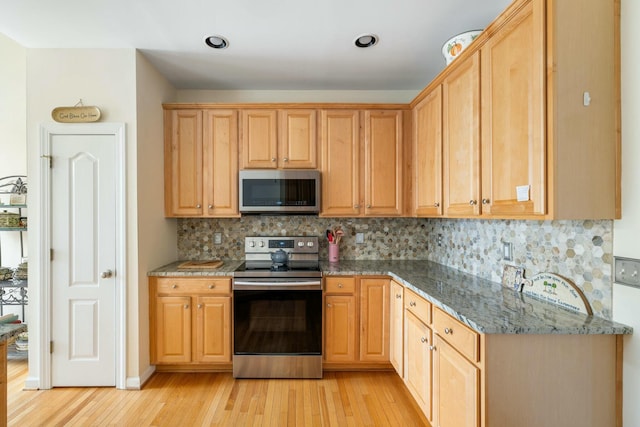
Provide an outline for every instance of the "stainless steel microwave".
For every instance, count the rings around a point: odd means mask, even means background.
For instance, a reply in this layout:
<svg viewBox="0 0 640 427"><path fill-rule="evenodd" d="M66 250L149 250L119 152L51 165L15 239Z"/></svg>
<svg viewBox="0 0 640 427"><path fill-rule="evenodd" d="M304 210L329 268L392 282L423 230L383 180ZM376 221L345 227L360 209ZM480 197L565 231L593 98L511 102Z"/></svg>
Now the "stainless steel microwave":
<svg viewBox="0 0 640 427"><path fill-rule="evenodd" d="M250 214L268 213L315 214L320 211L320 172L316 170L240 170L239 175L239 209L241 213Z"/></svg>

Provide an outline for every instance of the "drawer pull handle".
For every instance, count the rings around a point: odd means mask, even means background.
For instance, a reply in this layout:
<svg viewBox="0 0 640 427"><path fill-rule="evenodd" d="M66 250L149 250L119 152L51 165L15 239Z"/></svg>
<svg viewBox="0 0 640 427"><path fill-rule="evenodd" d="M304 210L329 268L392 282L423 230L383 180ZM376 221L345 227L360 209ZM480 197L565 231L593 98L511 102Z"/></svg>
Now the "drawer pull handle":
<svg viewBox="0 0 640 427"><path fill-rule="evenodd" d="M396 298L399 299L403 298L402 297L402 295L400 294L396 294Z"/></svg>
<svg viewBox="0 0 640 427"><path fill-rule="evenodd" d="M429 347L430 352L431 351L436 351L436 346L432 345Z"/></svg>
<svg viewBox="0 0 640 427"><path fill-rule="evenodd" d="M211 284L207 287L210 289L214 289L215 287L215 285L213 284Z"/></svg>
<svg viewBox="0 0 640 427"><path fill-rule="evenodd" d="M408 304L412 307L415 307L416 306L416 302L415 301L412 301Z"/></svg>
<svg viewBox="0 0 640 427"><path fill-rule="evenodd" d="M179 286L177 284L173 284L172 287L172 289L175 289Z"/></svg>
<svg viewBox="0 0 640 427"><path fill-rule="evenodd" d="M337 288L343 288L343 284L341 283L340 282L337 286L339 287Z"/></svg>
<svg viewBox="0 0 640 427"><path fill-rule="evenodd" d="M445 334L453 334L453 330L449 328L445 328L444 331Z"/></svg>
<svg viewBox="0 0 640 427"><path fill-rule="evenodd" d="M428 341L425 337L421 337L420 341L423 343L426 343Z"/></svg>

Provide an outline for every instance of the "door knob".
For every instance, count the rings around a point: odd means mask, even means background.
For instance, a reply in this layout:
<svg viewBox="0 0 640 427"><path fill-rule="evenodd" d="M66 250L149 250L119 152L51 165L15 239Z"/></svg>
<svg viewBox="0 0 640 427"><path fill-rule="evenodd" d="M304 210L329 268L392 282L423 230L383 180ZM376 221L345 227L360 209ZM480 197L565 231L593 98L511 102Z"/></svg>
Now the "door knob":
<svg viewBox="0 0 640 427"><path fill-rule="evenodd" d="M112 270L106 270L101 274L101 278L110 278L114 275L113 274Z"/></svg>

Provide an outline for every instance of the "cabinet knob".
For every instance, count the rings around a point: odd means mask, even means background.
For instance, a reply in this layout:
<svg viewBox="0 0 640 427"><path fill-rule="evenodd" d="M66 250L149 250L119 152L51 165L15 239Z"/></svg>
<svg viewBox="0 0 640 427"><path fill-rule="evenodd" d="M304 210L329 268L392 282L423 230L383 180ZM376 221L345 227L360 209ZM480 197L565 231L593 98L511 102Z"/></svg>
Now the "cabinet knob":
<svg viewBox="0 0 640 427"><path fill-rule="evenodd" d="M449 328L445 328L444 331L445 334L453 334L453 330Z"/></svg>
<svg viewBox="0 0 640 427"><path fill-rule="evenodd" d="M425 337L421 337L421 340L420 338L421 343L423 343L427 342L427 339Z"/></svg>
<svg viewBox="0 0 640 427"><path fill-rule="evenodd" d="M402 295L400 294L396 294L396 298L399 299L403 298L402 297Z"/></svg>
<svg viewBox="0 0 640 427"><path fill-rule="evenodd" d="M472 206L476 205L477 204L477 200L470 200L469 204Z"/></svg>
<svg viewBox="0 0 640 427"><path fill-rule="evenodd" d="M343 284L341 283L340 282L337 286L339 287L337 288L343 288Z"/></svg>
<svg viewBox="0 0 640 427"><path fill-rule="evenodd" d="M490 200L486 198L483 198L482 200L482 204L485 205L490 203Z"/></svg>
<svg viewBox="0 0 640 427"><path fill-rule="evenodd" d="M173 284L172 287L172 289L175 289L179 286L177 284Z"/></svg>
<svg viewBox="0 0 640 427"><path fill-rule="evenodd" d="M360 207L361 206L357 204L355 205L354 206L355 209L359 209Z"/></svg>
<svg viewBox="0 0 640 427"><path fill-rule="evenodd" d="M438 208L440 205L438 202L435 202L434 205L434 207Z"/></svg>
<svg viewBox="0 0 640 427"><path fill-rule="evenodd" d="M276 158L274 157L272 157L271 160L272 162L276 162Z"/></svg>
<svg viewBox="0 0 640 427"><path fill-rule="evenodd" d="M198 208L201 208L201 204L197 204L196 207L196 208L200 209Z"/></svg>
<svg viewBox="0 0 640 427"><path fill-rule="evenodd" d="M106 270L101 274L101 278L109 278L113 277L113 273L112 270Z"/></svg>
<svg viewBox="0 0 640 427"><path fill-rule="evenodd" d="M333 306L329 303L328 302L327 307L331 308Z"/></svg>
<svg viewBox="0 0 640 427"><path fill-rule="evenodd" d="M290 160L286 157L284 158L283 159L284 162L288 162Z"/></svg>
<svg viewBox="0 0 640 427"><path fill-rule="evenodd" d="M430 345L429 348L430 351L436 351L436 347L434 345Z"/></svg>
<svg viewBox="0 0 640 427"><path fill-rule="evenodd" d="M214 289L215 287L215 285L213 284L211 284L207 287L210 289Z"/></svg>
<svg viewBox="0 0 640 427"><path fill-rule="evenodd" d="M208 209L213 209L214 206L211 204L209 204L208 207Z"/></svg>
<svg viewBox="0 0 640 427"><path fill-rule="evenodd" d="M366 206L367 208L371 208L372 207L371 204L367 204Z"/></svg>
<svg viewBox="0 0 640 427"><path fill-rule="evenodd" d="M197 307L198 309L202 309L202 304L198 304Z"/></svg>
<svg viewBox="0 0 640 427"><path fill-rule="evenodd" d="M189 307L188 303L187 305L186 303L184 306L185 309L188 309Z"/></svg>

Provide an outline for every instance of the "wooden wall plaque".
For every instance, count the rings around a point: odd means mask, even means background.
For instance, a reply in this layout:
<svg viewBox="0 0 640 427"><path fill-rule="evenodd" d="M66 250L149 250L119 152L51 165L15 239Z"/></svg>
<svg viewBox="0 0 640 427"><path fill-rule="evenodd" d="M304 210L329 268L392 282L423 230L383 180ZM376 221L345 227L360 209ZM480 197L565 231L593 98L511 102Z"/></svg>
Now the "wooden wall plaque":
<svg viewBox="0 0 640 427"><path fill-rule="evenodd" d="M101 113L98 107L92 106L75 106L71 107L58 107L52 110L52 117L56 122L67 123L81 123L94 122L100 120Z"/></svg>

